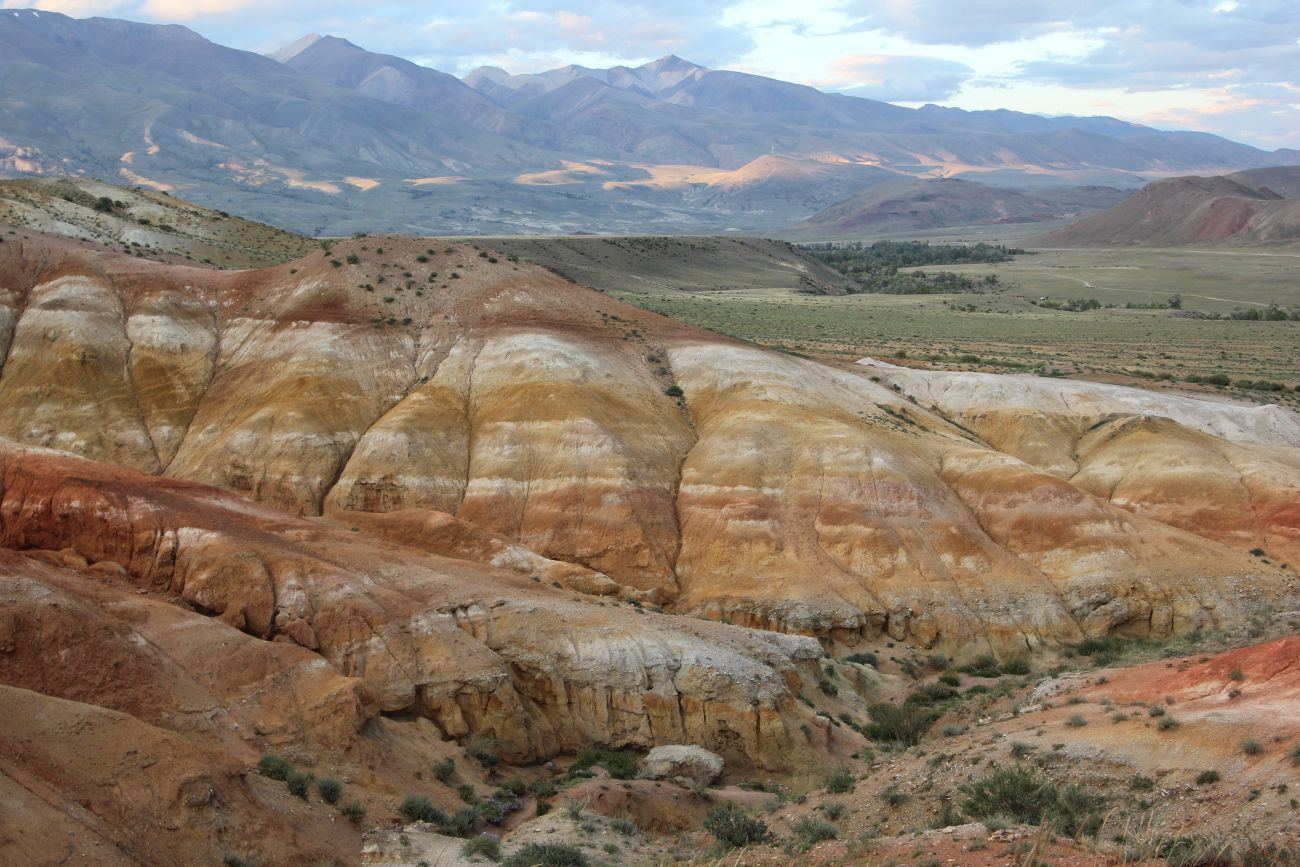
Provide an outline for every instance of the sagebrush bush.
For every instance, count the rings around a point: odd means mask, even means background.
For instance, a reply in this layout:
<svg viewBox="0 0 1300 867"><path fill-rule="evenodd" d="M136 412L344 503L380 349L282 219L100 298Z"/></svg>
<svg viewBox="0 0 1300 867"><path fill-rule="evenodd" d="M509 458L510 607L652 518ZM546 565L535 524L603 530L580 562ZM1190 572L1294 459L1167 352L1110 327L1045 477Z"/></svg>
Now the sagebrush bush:
<svg viewBox="0 0 1300 867"><path fill-rule="evenodd" d="M874 740L895 742L907 746L914 746L933 725L940 715L934 708L916 704L906 704L899 706L886 703L874 703L867 708L871 720L865 728L865 735Z"/></svg>
<svg viewBox="0 0 1300 867"><path fill-rule="evenodd" d="M346 803L340 808L340 812L352 823L358 823L364 819L367 813L367 808L359 801L354 800Z"/></svg>
<svg viewBox="0 0 1300 867"><path fill-rule="evenodd" d="M959 670L975 677L998 677L1001 672L996 658L987 654L978 657L970 663Z"/></svg>
<svg viewBox="0 0 1300 867"><path fill-rule="evenodd" d="M817 819L811 816L805 816L795 821L791 826L791 833L796 843L805 846L810 846L815 843L827 840L836 839L839 834L838 829L831 823Z"/></svg>
<svg viewBox="0 0 1300 867"><path fill-rule="evenodd" d="M343 788L342 784L334 778L327 777L317 781L317 790L323 801L331 805L336 804L341 796Z"/></svg>
<svg viewBox="0 0 1300 867"><path fill-rule="evenodd" d="M963 805L964 812L977 819L993 816L1007 816L1030 825L1050 821L1065 834L1094 833L1100 826L1099 802L1074 785L1061 790L1049 780L1040 777L1028 768L1018 767L993 767L980 778L961 787L966 799Z"/></svg>
<svg viewBox="0 0 1300 867"><path fill-rule="evenodd" d="M1217 771L1211 770L1201 771L1196 780L1197 785L1206 785L1216 783L1220 781L1221 777Z"/></svg>
<svg viewBox="0 0 1300 867"><path fill-rule="evenodd" d="M439 823L445 819L445 814L434 806L429 798L423 795L407 794L399 804L398 811L407 821L412 822L420 821L424 822Z"/></svg>
<svg viewBox="0 0 1300 867"><path fill-rule="evenodd" d="M261 775L276 781L285 782L294 768L291 762L279 756L267 754L260 757L258 764L258 770Z"/></svg>
<svg viewBox="0 0 1300 867"><path fill-rule="evenodd" d="M588 867L589 862L585 855L575 847L553 843L527 843L503 863L504 867Z"/></svg>
<svg viewBox="0 0 1300 867"><path fill-rule="evenodd" d="M727 805L712 809L707 815L703 824L704 829L713 835L719 842L728 847L733 848L762 843L770 837L766 823L759 819L750 816L734 805Z"/></svg>
<svg viewBox="0 0 1300 867"><path fill-rule="evenodd" d="M313 775L304 772L292 771L286 780L286 785L290 793L307 801L311 784L313 781Z"/></svg>
<svg viewBox="0 0 1300 867"><path fill-rule="evenodd" d="M500 844L496 837L489 834L484 834L467 839L461 849L461 854L467 858L482 856L494 861L499 860L500 856Z"/></svg>
<svg viewBox="0 0 1300 867"><path fill-rule="evenodd" d="M455 774L456 768L454 760L448 758L434 763L431 767L432 772L437 780L444 783L448 782Z"/></svg>
<svg viewBox="0 0 1300 867"><path fill-rule="evenodd" d="M842 794L852 792L854 788L854 777L851 769L844 765L838 765L828 773L825 783L826 791L831 794Z"/></svg>
<svg viewBox="0 0 1300 867"><path fill-rule="evenodd" d="M928 706L957 697L959 692L952 687L941 683L930 683L918 687L907 697L905 704L918 704Z"/></svg>
<svg viewBox="0 0 1300 867"><path fill-rule="evenodd" d="M638 759L635 753L628 751L614 751L590 747L579 752L570 768L570 773L585 770L597 765L603 767L614 779L629 780L636 776L638 765Z"/></svg>

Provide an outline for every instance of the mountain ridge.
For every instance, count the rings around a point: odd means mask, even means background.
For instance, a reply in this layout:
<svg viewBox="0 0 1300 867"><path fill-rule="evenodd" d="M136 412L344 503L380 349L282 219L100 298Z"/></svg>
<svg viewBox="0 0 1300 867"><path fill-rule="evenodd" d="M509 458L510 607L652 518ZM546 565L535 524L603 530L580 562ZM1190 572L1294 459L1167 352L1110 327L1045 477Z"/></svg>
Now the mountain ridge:
<svg viewBox="0 0 1300 867"><path fill-rule="evenodd" d="M660 231L761 231L801 220L865 180L864 168L902 177L936 177L961 172L1018 172L1028 179L1101 171L1134 174L1262 168L1300 155L1268 152L1208 135L1169 133L1105 118L1044 118L1016 113L907 108L735 71L711 70L671 55L640 66L600 70L573 66L522 77L481 68L462 79L397 57L371 52L336 36L311 34L268 56L222 47L185 28L21 10L0 11L0 45L7 70L0 82L0 170L13 175L91 176L181 193L200 204L312 234L350 234L356 231L407 231L417 234ZM670 187L622 182L648 175L736 171L766 155L828 166L801 197L757 191L734 209L690 182ZM520 179L565 169L569 163L598 164L595 170L541 186Z"/></svg>

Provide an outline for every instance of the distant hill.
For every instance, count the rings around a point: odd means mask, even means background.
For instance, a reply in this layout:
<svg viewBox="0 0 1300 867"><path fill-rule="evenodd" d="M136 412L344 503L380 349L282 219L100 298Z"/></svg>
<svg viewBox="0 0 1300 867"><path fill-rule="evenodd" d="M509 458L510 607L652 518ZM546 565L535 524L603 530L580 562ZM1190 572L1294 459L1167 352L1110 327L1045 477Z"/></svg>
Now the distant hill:
<svg viewBox="0 0 1300 867"><path fill-rule="evenodd" d="M636 67L597 69L573 65L526 76L488 67L458 78L330 35L309 35L268 56L226 48L183 28L30 10L0 10L0 173L16 176L91 177L176 193L201 204L317 236L381 230L417 234L578 233L762 231L788 226L881 180L986 175L1014 188L1043 182L1131 183L1152 172L1216 173L1300 162L1295 151L1270 153L1209 134L1161 131L1107 117L1044 117L1010 111L973 112L933 106L913 109L735 71L709 69L673 55Z"/></svg>
<svg viewBox="0 0 1300 867"><path fill-rule="evenodd" d="M1028 223L1049 221L1109 207L1129 195L1126 191L1099 186L1046 188L1025 192L956 179L896 180L872 186L822 210L792 228L792 234L801 237L829 237L881 234L946 227L998 223Z"/></svg>
<svg viewBox="0 0 1300 867"><path fill-rule="evenodd" d="M207 264L224 268L247 268L262 267L298 258L318 248L318 243L305 237L213 210L206 209L156 191L127 188L84 179L0 181L0 223L104 244L134 256L172 264Z"/></svg>
<svg viewBox="0 0 1300 867"><path fill-rule="evenodd" d="M1037 246L1105 246L1122 245L1167 246L1215 243L1240 245L1300 242L1300 167L1273 167L1218 177L1176 177L1151 183L1113 208L1032 240Z"/></svg>
<svg viewBox="0 0 1300 867"><path fill-rule="evenodd" d="M784 241L739 237L633 237L511 238L491 239L493 248L543 266L574 281L602 291L640 292L667 288L687 292L723 291L740 288L759 289L765 288L794 289L817 295L843 295L856 288L856 282L813 258L798 247Z"/></svg>

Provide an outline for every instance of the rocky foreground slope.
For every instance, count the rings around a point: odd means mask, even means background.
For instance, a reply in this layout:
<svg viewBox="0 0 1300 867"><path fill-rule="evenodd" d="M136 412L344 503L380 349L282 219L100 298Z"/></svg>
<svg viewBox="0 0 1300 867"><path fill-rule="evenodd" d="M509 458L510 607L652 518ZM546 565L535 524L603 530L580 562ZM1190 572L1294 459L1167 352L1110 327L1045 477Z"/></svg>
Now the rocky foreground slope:
<svg viewBox="0 0 1300 867"><path fill-rule="evenodd" d="M224 272L150 262L24 229L0 231L0 611L0 784L26 821L0 820L0 846L38 863L53 851L103 851L102 863L173 863L263 837L268 863L316 863L321 853L357 852L356 832L248 772L260 754L275 750L342 779L383 821L401 793L429 786L429 763L484 737L504 762L531 765L588 745L703 744L740 767L789 768L852 752L861 737L800 701L832 670L842 686L821 711L860 715L882 685L873 669L822 658L897 642L965 657L991 651L1003 656L1112 633L1157 636L1226 626L1300 600L1293 567L1300 531L1300 421L1284 411L1155 406L1127 391L1095 411L1067 392L1026 405L1029 387L979 412L905 379L773 353L643 312L485 247L398 237L360 237L266 270ZM439 782L435 797L454 808L457 795Z"/></svg>

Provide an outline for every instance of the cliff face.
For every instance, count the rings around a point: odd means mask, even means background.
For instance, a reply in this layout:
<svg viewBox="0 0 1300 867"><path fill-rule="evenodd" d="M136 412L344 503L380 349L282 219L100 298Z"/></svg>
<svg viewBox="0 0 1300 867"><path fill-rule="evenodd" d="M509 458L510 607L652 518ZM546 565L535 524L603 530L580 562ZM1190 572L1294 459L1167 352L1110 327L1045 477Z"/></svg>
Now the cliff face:
<svg viewBox="0 0 1300 867"><path fill-rule="evenodd" d="M1002 650L1114 630L1160 633L1220 624L1294 597L1294 572L1246 553L1255 546L1283 560L1298 552L1300 473L1282 456L1300 444L1300 421L1283 410L1244 411L1187 399L1167 407L1142 392L996 377L975 387L896 370L897 392L860 374L758 349L626 307L551 274L468 246L401 238L354 239L290 265L250 272L214 272L138 262L32 234L0 249L13 337L0 378L0 433L20 442L60 448L141 471L226 488L289 514L420 511L446 513L432 525L357 519L366 531L454 557L504 563L501 546L519 545L570 586L633 595L671 610L849 644L884 638L969 652L973 641ZM273 579L203 577L196 586L225 582L243 589L241 628L270 635ZM443 539L453 519L483 538Z"/></svg>

